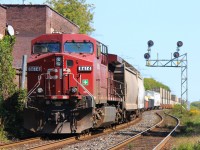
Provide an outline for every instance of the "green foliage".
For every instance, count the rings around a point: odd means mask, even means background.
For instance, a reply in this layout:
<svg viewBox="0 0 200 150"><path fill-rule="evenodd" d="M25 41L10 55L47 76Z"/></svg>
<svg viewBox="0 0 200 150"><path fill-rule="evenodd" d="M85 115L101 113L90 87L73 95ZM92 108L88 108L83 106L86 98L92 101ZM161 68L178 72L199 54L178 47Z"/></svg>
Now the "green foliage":
<svg viewBox="0 0 200 150"><path fill-rule="evenodd" d="M181 110L181 105L175 105L173 109L171 111L170 109L170 114L171 114L179 118L181 123L181 125L179 128L180 130L179 137L185 137L192 138L200 135L200 110L193 106L193 109L192 106L190 111L185 110L186 106L184 104ZM174 150L200 150L200 144L199 142L195 142L192 140L185 143L181 143L180 145L175 148L172 149Z"/></svg>
<svg viewBox="0 0 200 150"><path fill-rule="evenodd" d="M127 147L128 150L130 150L134 149L134 147L132 143L129 143Z"/></svg>
<svg viewBox="0 0 200 150"><path fill-rule="evenodd" d="M185 143L181 144L178 148L174 148L173 150L200 150L200 143L198 142L194 144L190 143Z"/></svg>
<svg viewBox="0 0 200 150"><path fill-rule="evenodd" d="M4 127L4 130L8 132L8 136L11 137L22 137L24 133L23 129L22 128L22 122L23 124L22 116L22 112L24 107L24 103L27 93L26 95L26 90L21 90L17 91L11 96L6 100L0 101L0 117L2 118L2 122Z"/></svg>
<svg viewBox="0 0 200 150"><path fill-rule="evenodd" d="M12 82L15 76L15 70L12 66L13 59L12 54L13 44L14 46L15 41L15 37L7 36L3 36L5 37L1 40L0 41L0 100L4 100L6 99L15 92L15 89L16 85Z"/></svg>
<svg viewBox="0 0 200 150"><path fill-rule="evenodd" d="M191 106L198 108L196 109L200 109L200 102L198 101L194 102L193 103L192 101Z"/></svg>
<svg viewBox="0 0 200 150"><path fill-rule="evenodd" d="M12 65L13 61L12 53L14 42L15 44L15 37L11 36L4 36L4 37L0 42L0 117L1 121L0 132L0 138L4 140L7 136L16 136L20 137L21 134L22 136L22 120L21 113L23 109L24 102L26 95L26 91L24 90L17 90L14 81L15 74L15 70Z"/></svg>
<svg viewBox="0 0 200 150"><path fill-rule="evenodd" d="M155 88L161 88L165 89L169 91L171 91L170 88L162 83L159 82L152 78L144 78L144 84L145 90L151 90Z"/></svg>
<svg viewBox="0 0 200 150"><path fill-rule="evenodd" d="M76 24L80 27L80 33L85 33L89 34L93 32L95 30L91 27L91 23L93 23L93 15L92 10L94 9L94 5L92 4L86 4L85 1L87 0L47 0L46 2L51 5L52 8Z"/></svg>
<svg viewBox="0 0 200 150"><path fill-rule="evenodd" d="M189 111L185 110L186 106L184 104L181 110L181 105L175 105L173 109L171 110L171 114L176 116L180 119L181 123L181 125L185 128L182 128L182 134L187 135L189 135L200 134L200 110L192 109Z"/></svg>
<svg viewBox="0 0 200 150"><path fill-rule="evenodd" d="M0 139L1 141L5 141L6 143L7 139L7 133L5 132L3 127L0 127Z"/></svg>

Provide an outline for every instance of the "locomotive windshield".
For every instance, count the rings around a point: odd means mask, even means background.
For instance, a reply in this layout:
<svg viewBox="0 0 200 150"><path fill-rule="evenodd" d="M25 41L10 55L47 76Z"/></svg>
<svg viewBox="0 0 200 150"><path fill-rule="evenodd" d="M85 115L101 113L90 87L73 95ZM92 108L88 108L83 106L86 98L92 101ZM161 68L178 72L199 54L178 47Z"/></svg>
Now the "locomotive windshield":
<svg viewBox="0 0 200 150"><path fill-rule="evenodd" d="M55 43L50 42L52 43L37 43L33 45L33 53L37 54L40 53L51 53L60 52L60 44L58 43L53 42Z"/></svg>
<svg viewBox="0 0 200 150"><path fill-rule="evenodd" d="M89 42L66 42L64 45L64 51L70 53L93 53L93 44Z"/></svg>

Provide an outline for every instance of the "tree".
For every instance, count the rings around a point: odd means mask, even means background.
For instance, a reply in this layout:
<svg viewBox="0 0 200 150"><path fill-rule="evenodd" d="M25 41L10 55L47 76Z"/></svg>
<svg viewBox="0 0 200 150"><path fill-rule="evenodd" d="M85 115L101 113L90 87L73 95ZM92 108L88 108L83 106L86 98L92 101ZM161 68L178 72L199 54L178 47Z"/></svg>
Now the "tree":
<svg viewBox="0 0 200 150"><path fill-rule="evenodd" d="M12 65L13 61L13 58L12 54L13 46L15 42L15 37L10 36L6 36L1 40L0 41L0 100L5 100L15 92L15 88L16 86L14 82L13 82L15 75L15 70Z"/></svg>
<svg viewBox="0 0 200 150"><path fill-rule="evenodd" d="M85 0L47 0L46 2L55 10L76 24L80 27L80 33L89 34L91 34L94 30L94 29L91 25L92 22L93 24L93 15L92 10L94 9L94 5L92 4L87 4L86 5Z"/></svg>
<svg viewBox="0 0 200 150"><path fill-rule="evenodd" d="M159 82L152 78L144 78L144 82L145 90L151 90L155 88L160 88L160 87L169 91L171 91L170 88L162 83Z"/></svg>
<svg viewBox="0 0 200 150"><path fill-rule="evenodd" d="M13 57L12 55L13 47L15 43L15 37L6 35L0 41L0 137L1 141L3 136L5 139L6 135L11 136L18 136L18 137L23 135L22 129L22 124L23 122L22 117L22 113L24 106L24 102L26 98L27 95L26 90L20 90L16 88L16 84L14 83L14 79L16 74L15 70L12 65L13 63Z"/></svg>

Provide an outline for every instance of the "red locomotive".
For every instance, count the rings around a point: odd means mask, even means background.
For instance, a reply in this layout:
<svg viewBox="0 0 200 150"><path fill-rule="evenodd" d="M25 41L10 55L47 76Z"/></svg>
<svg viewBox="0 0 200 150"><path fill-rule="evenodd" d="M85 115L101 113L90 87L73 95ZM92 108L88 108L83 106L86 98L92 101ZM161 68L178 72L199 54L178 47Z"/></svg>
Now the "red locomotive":
<svg viewBox="0 0 200 150"><path fill-rule="evenodd" d="M28 97L27 106L24 115L24 127L34 132L41 133L80 133L92 128L104 127L116 123L120 123L129 120L131 120L138 116L144 107L144 91L143 80L139 73L135 68L118 56L113 54L108 54L108 47L91 37L81 34L48 34L46 35L42 35L32 41L32 47L31 56L27 65Z"/></svg>

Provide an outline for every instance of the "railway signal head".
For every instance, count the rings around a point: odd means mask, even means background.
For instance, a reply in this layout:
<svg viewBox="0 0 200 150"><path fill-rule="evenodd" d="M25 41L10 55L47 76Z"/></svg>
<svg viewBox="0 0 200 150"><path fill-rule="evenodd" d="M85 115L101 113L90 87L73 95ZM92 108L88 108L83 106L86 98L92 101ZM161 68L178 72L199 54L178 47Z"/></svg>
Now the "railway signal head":
<svg viewBox="0 0 200 150"><path fill-rule="evenodd" d="M179 57L179 53L178 52L174 52L174 54L173 54L175 58L178 58Z"/></svg>
<svg viewBox="0 0 200 150"><path fill-rule="evenodd" d="M144 56L144 57L147 61L150 57L150 54L149 53L145 53Z"/></svg>
<svg viewBox="0 0 200 150"><path fill-rule="evenodd" d="M177 44L178 47L182 47L183 46L183 42L182 41L178 41Z"/></svg>
<svg viewBox="0 0 200 150"><path fill-rule="evenodd" d="M148 44L148 47L152 47L154 44L155 43L151 40L149 40L147 44Z"/></svg>

